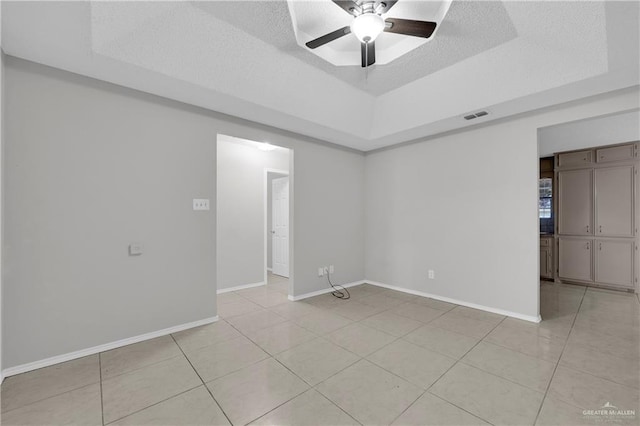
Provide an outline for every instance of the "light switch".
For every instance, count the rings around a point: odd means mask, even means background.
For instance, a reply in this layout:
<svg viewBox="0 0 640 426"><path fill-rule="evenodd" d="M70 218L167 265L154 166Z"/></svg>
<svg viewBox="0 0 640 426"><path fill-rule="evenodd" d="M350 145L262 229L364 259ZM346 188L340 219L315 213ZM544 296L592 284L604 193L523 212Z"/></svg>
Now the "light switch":
<svg viewBox="0 0 640 426"><path fill-rule="evenodd" d="M141 243L134 242L129 245L129 255L132 256L137 256L142 254L143 248L143 247Z"/></svg>
<svg viewBox="0 0 640 426"><path fill-rule="evenodd" d="M195 211L199 211L201 210L206 211L210 209L209 204L209 199L193 199L193 210Z"/></svg>

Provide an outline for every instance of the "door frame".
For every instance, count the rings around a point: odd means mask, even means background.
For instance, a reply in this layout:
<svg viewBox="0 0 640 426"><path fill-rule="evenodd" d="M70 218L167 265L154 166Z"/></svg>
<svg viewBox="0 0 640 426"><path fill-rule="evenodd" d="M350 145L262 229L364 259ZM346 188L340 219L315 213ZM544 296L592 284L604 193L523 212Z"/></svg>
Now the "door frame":
<svg viewBox="0 0 640 426"><path fill-rule="evenodd" d="M268 261L268 253L267 249L268 243L267 237L268 221L268 195L269 191L268 184L268 173L275 173L283 175L290 178L290 171L268 168L263 168L263 218L264 216L263 225L264 247L264 260L263 264L264 268L264 282L266 286L268 283L268 273L267 269ZM292 193L291 178L289 184L289 212L290 210L289 219L289 251L290 255L289 258L290 280L292 275L291 270L292 269L291 256L292 248L291 243L292 238L291 225L292 221L291 219Z"/></svg>

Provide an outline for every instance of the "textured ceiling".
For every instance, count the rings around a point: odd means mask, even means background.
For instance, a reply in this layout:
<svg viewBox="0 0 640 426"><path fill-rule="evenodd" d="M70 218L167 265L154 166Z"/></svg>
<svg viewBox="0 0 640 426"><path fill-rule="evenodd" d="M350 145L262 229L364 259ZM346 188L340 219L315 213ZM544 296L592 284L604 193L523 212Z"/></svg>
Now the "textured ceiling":
<svg viewBox="0 0 640 426"><path fill-rule="evenodd" d="M366 73L359 67L335 67L297 44L287 1L144 2L131 1L63 2L6 1L2 1L2 49L8 54L52 66L365 151L484 122L534 109L640 84L639 2L591 1L453 1L444 20L432 40L387 65L376 65ZM490 110L490 115L467 123L461 116L482 109ZM318 16L318 28L332 28L332 16ZM329 0L315 0L338 10ZM406 10L411 8L411 0L401 0Z"/></svg>
<svg viewBox="0 0 640 426"><path fill-rule="evenodd" d="M386 65L376 65L365 71L359 65L351 67L337 67L297 44L287 3L283 1L244 1L240 2L194 2L195 6L245 32L270 44L278 49L354 86L359 89L375 95L379 95L402 86L406 84L513 39L517 37L517 33L502 2L460 1L453 1L443 22L432 39L416 49ZM303 3L317 4L327 4L330 10L335 8L335 13L326 18L319 15L318 36L347 24L349 20L348 15L338 7L328 2L315 1ZM394 14L399 4L390 11L389 16L405 17L406 13ZM332 22L335 15L348 18L338 24ZM396 35L390 34L383 34L392 37ZM410 4L417 2L405 1Z"/></svg>

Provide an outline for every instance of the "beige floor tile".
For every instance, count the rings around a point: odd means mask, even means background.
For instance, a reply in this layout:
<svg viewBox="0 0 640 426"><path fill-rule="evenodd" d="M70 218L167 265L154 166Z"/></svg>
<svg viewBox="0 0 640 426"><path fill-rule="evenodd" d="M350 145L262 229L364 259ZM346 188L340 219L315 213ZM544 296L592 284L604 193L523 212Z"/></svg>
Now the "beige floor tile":
<svg viewBox="0 0 640 426"><path fill-rule="evenodd" d="M276 356L276 359L286 366L290 370L311 385L314 386L359 360L360 358L354 354L322 338L319 338L295 347Z"/></svg>
<svg viewBox="0 0 640 426"><path fill-rule="evenodd" d="M473 367L458 363L450 370L431 388L430 392L459 407L495 425L516 425L533 424L543 399L544 394L516 384Z"/></svg>
<svg viewBox="0 0 640 426"><path fill-rule="evenodd" d="M609 422L603 422L602 419L596 416L584 416L583 409L570 405L547 396L544 401L535 426L566 426L599 425L606 424ZM621 423L615 422L616 426Z"/></svg>
<svg viewBox="0 0 640 426"><path fill-rule="evenodd" d="M379 307L387 309L393 308L395 306L405 303L405 301L399 299L391 297L387 295L383 292L378 292L380 293L376 293L362 297L358 300L359 302L376 307Z"/></svg>
<svg viewBox="0 0 640 426"><path fill-rule="evenodd" d="M594 332L619 337L623 339L630 340L637 339L637 336L640 335L640 326L632 326L619 324L606 318L598 317L600 318L586 317L578 314L574 323L574 327L590 332Z"/></svg>
<svg viewBox="0 0 640 426"><path fill-rule="evenodd" d="M418 297L411 302L432 308L445 311L445 312L455 308L458 305L426 297Z"/></svg>
<svg viewBox="0 0 640 426"><path fill-rule="evenodd" d="M95 383L99 383L100 377L98 354L85 357L6 378L2 384L1 392L2 413L11 410L60 394Z"/></svg>
<svg viewBox="0 0 640 426"><path fill-rule="evenodd" d="M421 297L415 295L403 292L388 289L380 292L380 294L384 294L386 296L394 298L401 300L405 302L412 301Z"/></svg>
<svg viewBox="0 0 640 426"><path fill-rule="evenodd" d="M216 380L207 384L212 393L233 424L247 424L309 389L305 383L276 361L271 358Z"/></svg>
<svg viewBox="0 0 640 426"><path fill-rule="evenodd" d="M410 302L407 302L390 310L395 314L419 321L423 323L428 323L443 315L445 311L438 309L430 308L430 307Z"/></svg>
<svg viewBox="0 0 640 426"><path fill-rule="evenodd" d="M190 389L199 386L201 382L189 363L184 357L178 357L164 361L105 380L102 385L104 418L105 424L114 421L154 404L169 398Z"/></svg>
<svg viewBox="0 0 640 426"><path fill-rule="evenodd" d="M252 425L275 426L318 426L322 425L331 426L355 426L360 424L349 416L346 413L315 390L311 389L281 406L252 423Z"/></svg>
<svg viewBox="0 0 640 426"><path fill-rule="evenodd" d="M102 371L102 380L162 361L178 356L182 356L182 352L171 336L169 335L126 346L101 353L100 360Z"/></svg>
<svg viewBox="0 0 640 426"><path fill-rule="evenodd" d="M524 332L501 324L487 336L484 340L490 343L496 344L528 355L544 359L553 362L557 362L562 352L565 343L565 339L553 338L546 338L537 334Z"/></svg>
<svg viewBox="0 0 640 426"><path fill-rule="evenodd" d="M542 337L549 338L555 337L563 339L566 339L572 327L573 322L573 318L568 320L564 319L545 319L543 316L543 320L539 323L535 323L528 321L521 320L513 318L506 318L501 324L501 325L519 330L523 332L532 333L536 334Z"/></svg>
<svg viewBox="0 0 640 426"><path fill-rule="evenodd" d="M188 391L119 420L110 424L121 426L128 425L132 426L153 425L161 426L164 425L230 425L230 423L204 386Z"/></svg>
<svg viewBox="0 0 640 426"><path fill-rule="evenodd" d="M278 305L268 309L285 318L290 320L294 318L312 314L315 313L322 312L322 310L316 307L300 301L301 302L291 302L286 304Z"/></svg>
<svg viewBox="0 0 640 426"><path fill-rule="evenodd" d="M267 308L276 306L285 303L289 303L287 294L276 292L268 291L267 289L267 293L262 295L248 297L248 299L257 304L263 307Z"/></svg>
<svg viewBox="0 0 640 426"><path fill-rule="evenodd" d="M267 290L269 291L273 291L281 293L288 295L289 291L289 285L288 281L281 281L279 282L275 282L271 283L271 281L267 286Z"/></svg>
<svg viewBox="0 0 640 426"><path fill-rule="evenodd" d="M367 284L364 284L352 287L347 290L356 298L361 298L370 295L383 292L385 291L385 288L380 287Z"/></svg>
<svg viewBox="0 0 640 426"><path fill-rule="evenodd" d="M269 357L263 350L244 336L240 337L196 350L186 355L202 379L207 382L243 368Z"/></svg>
<svg viewBox="0 0 640 426"><path fill-rule="evenodd" d="M274 355L311 340L317 337L315 334L291 322L286 322L274 326L253 332L247 334L250 339L271 355Z"/></svg>
<svg viewBox="0 0 640 426"><path fill-rule="evenodd" d="M428 388L440 378L456 361L456 360L431 351L403 340L398 340L394 342L367 357L368 360L390 372L424 389Z"/></svg>
<svg viewBox="0 0 640 426"><path fill-rule="evenodd" d="M395 337L383 332L359 323L355 323L335 331L327 335L326 338L336 344L358 355L363 357L368 355L397 339Z"/></svg>
<svg viewBox="0 0 640 426"><path fill-rule="evenodd" d="M319 312L292 319L292 322L319 335L324 335L353 323L352 321L337 314L331 311L327 311L325 312Z"/></svg>
<svg viewBox="0 0 640 426"><path fill-rule="evenodd" d="M362 360L317 386L317 390L362 424L389 424L417 399L422 394L423 390L365 360Z"/></svg>
<svg viewBox="0 0 640 426"><path fill-rule="evenodd" d="M252 299L253 297L257 297L265 295L269 293L266 285L262 285L254 287L235 291L235 293L241 296L246 299Z"/></svg>
<svg viewBox="0 0 640 426"><path fill-rule="evenodd" d="M422 326L422 322L398 315L390 311L386 311L364 319L361 322L366 325L377 329L397 337L401 337Z"/></svg>
<svg viewBox="0 0 640 426"><path fill-rule="evenodd" d="M385 310L384 308L368 305L355 301L351 301L342 304L333 310L338 314L354 321L359 321L370 316L372 316Z"/></svg>
<svg viewBox="0 0 640 426"><path fill-rule="evenodd" d="M343 306L352 302L354 299L340 299L334 296L330 293L326 293L324 294L302 300L301 302L308 305L323 309L332 309Z"/></svg>
<svg viewBox="0 0 640 426"><path fill-rule="evenodd" d="M632 339L626 339L614 335L591 331L576 326L572 330L567 343L569 345L574 343L588 346L593 349L597 350L601 352L625 358L640 360L640 335Z"/></svg>
<svg viewBox="0 0 640 426"><path fill-rule="evenodd" d="M287 319L270 310L265 309L260 311L254 312L229 318L227 322L243 333L248 333L273 326L287 321Z"/></svg>
<svg viewBox="0 0 640 426"><path fill-rule="evenodd" d="M565 349L561 358L560 365L591 374L604 379L637 389L640 389L640 378L639 369L640 365L637 359L619 357L606 353L601 352L597 349L589 346L573 342L568 344Z"/></svg>
<svg viewBox="0 0 640 426"><path fill-rule="evenodd" d="M429 393L425 393L400 416L394 421L393 425L400 426L473 426L490 425L479 418Z"/></svg>
<svg viewBox="0 0 640 426"><path fill-rule="evenodd" d="M178 344L182 349L187 354L203 347L209 346L241 336L239 332L226 322L221 320L214 323L186 330L173 334L173 336Z"/></svg>
<svg viewBox="0 0 640 426"><path fill-rule="evenodd" d="M492 323L496 325L502 321L506 318L504 315L501 315L464 306L458 306L449 312L453 315L458 315L473 319L484 321Z"/></svg>
<svg viewBox="0 0 640 426"><path fill-rule="evenodd" d="M546 392L547 388L555 369L556 364L552 362L520 353L503 347L484 342L480 342L460 361L462 362L511 381L540 392Z"/></svg>
<svg viewBox="0 0 640 426"><path fill-rule="evenodd" d="M636 410L636 413L640 412L640 398L638 390L622 385L562 366L558 366L553 378L548 392L548 396L579 408L596 410L603 406L607 401L623 410Z"/></svg>
<svg viewBox="0 0 640 426"><path fill-rule="evenodd" d="M482 338L487 335L490 331L496 327L497 322L493 321L490 322L461 315L455 312L457 308L448 312L431 322L430 325L448 330L454 332L476 338Z"/></svg>
<svg viewBox="0 0 640 426"><path fill-rule="evenodd" d="M428 325L425 325L406 335L403 339L428 349L452 358L459 359L469 351L473 346L477 344L480 339L470 337Z"/></svg>
<svg viewBox="0 0 640 426"><path fill-rule="evenodd" d="M217 304L218 306L230 303L239 302L241 302L245 300L245 298L234 292L229 292L225 293L217 294Z"/></svg>
<svg viewBox="0 0 640 426"><path fill-rule="evenodd" d="M229 318L235 316L249 313L259 311L263 309L263 307L247 299L244 300L230 303L218 306L218 313L221 318Z"/></svg>
<svg viewBox="0 0 640 426"><path fill-rule="evenodd" d="M83 425L102 425L102 420L100 384L93 384L45 399L2 414L2 424L6 426L13 425L68 425L72 424Z"/></svg>

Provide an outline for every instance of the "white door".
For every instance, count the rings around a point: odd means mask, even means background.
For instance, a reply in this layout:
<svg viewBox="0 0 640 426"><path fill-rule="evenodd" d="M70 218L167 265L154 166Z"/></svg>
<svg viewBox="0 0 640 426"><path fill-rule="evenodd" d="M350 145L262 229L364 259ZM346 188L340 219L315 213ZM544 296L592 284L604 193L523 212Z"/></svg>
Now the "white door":
<svg viewBox="0 0 640 426"><path fill-rule="evenodd" d="M289 178L285 177L272 180L272 273L278 275L289 278Z"/></svg>

